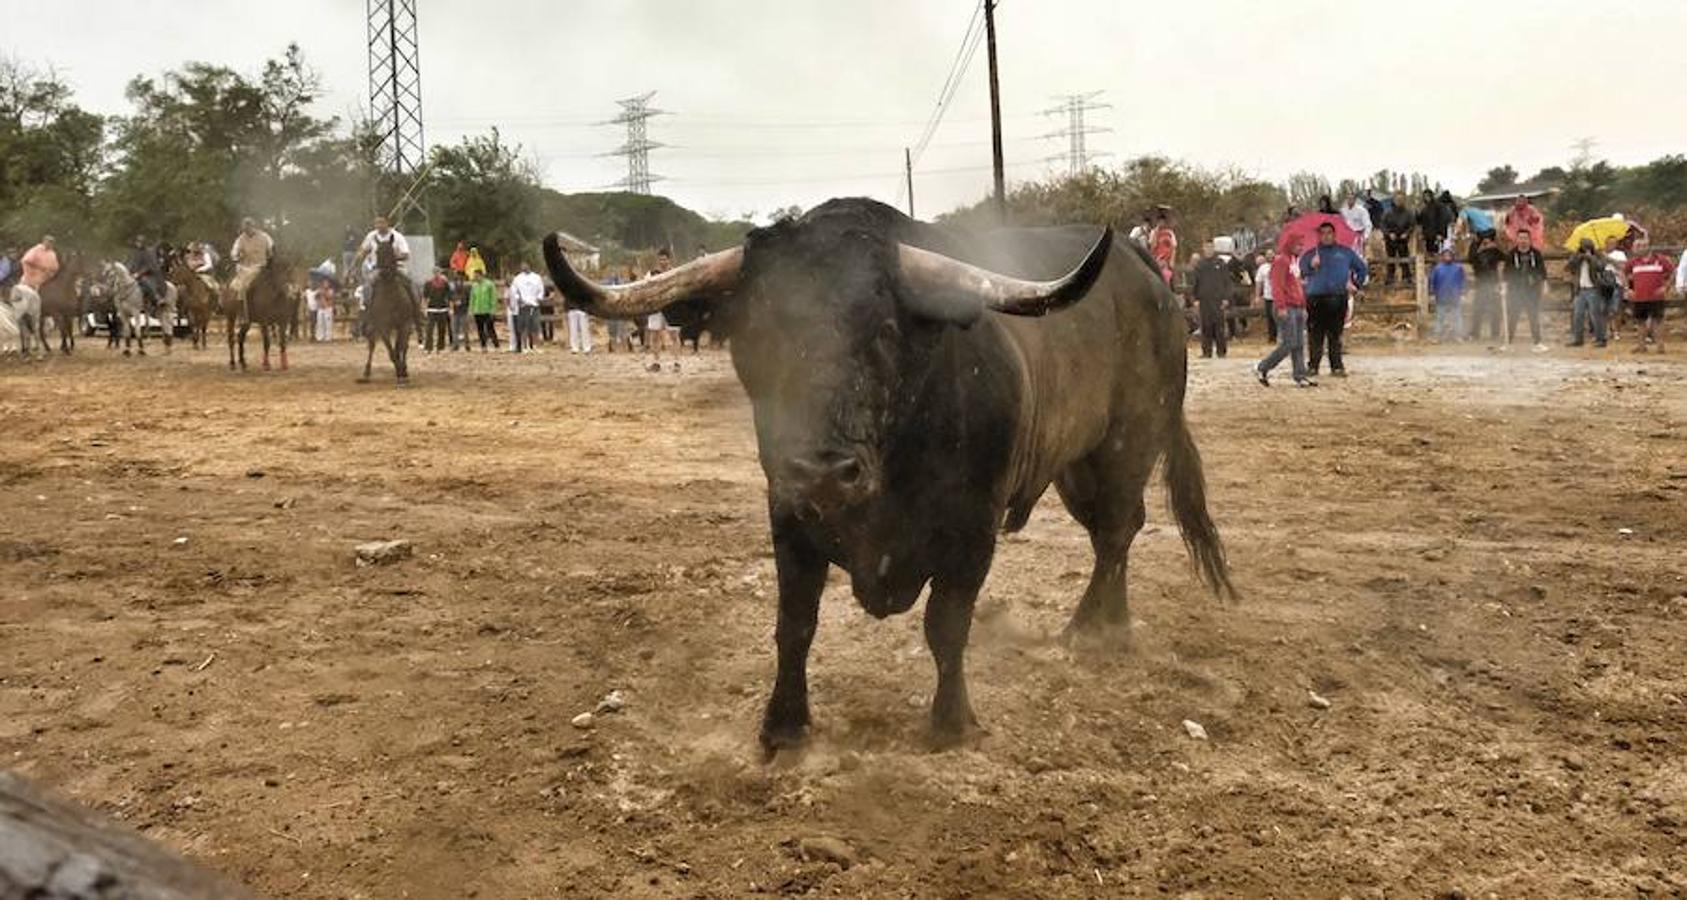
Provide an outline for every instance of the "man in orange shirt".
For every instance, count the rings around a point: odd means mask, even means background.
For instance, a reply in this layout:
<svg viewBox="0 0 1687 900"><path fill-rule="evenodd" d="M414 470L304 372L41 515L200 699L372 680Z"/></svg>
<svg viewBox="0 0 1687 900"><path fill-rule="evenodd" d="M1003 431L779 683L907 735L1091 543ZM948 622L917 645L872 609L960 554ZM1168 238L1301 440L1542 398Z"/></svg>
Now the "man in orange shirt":
<svg viewBox="0 0 1687 900"><path fill-rule="evenodd" d="M21 259L22 274L21 283L37 291L56 276L60 268L60 263L55 247L55 239L50 235L46 235L40 242L29 249Z"/></svg>

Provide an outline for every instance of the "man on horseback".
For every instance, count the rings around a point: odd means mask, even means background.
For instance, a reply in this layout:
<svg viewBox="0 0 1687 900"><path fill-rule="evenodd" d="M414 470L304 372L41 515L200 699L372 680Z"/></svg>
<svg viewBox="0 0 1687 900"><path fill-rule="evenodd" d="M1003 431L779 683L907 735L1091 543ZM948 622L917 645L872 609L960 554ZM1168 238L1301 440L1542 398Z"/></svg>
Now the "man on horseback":
<svg viewBox="0 0 1687 900"><path fill-rule="evenodd" d="M395 273L413 307L416 303L415 288L406 273L410 251L405 237L391 226L389 219L384 216L377 216L374 222L374 229L367 233L358 249L354 264L362 263L365 283L373 283L374 277L388 273L377 272L378 248L383 245L390 246L396 261Z"/></svg>
<svg viewBox="0 0 1687 900"><path fill-rule="evenodd" d="M157 252L142 236L137 235L133 240L133 249L128 266L131 274L141 291L147 315L156 316L159 303L165 293L164 276Z"/></svg>
<svg viewBox="0 0 1687 900"><path fill-rule="evenodd" d="M253 281L268 262L274 251L274 240L258 226L252 218L245 218L240 231L233 243L230 256L235 265L236 271L229 284L233 302L243 303Z"/></svg>

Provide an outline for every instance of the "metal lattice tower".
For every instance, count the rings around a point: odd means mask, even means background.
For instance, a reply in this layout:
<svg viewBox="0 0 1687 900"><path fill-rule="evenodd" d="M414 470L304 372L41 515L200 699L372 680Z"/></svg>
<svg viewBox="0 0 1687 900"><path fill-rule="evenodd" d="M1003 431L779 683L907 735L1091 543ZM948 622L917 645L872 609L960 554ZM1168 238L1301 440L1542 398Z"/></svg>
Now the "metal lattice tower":
<svg viewBox="0 0 1687 900"><path fill-rule="evenodd" d="M625 143L603 155L627 157L628 175L615 185L633 193L650 195L652 182L664 180L662 176L651 174L649 167L649 151L665 146L648 138L646 124L649 119L667 112L649 107L649 102L656 92L650 91L643 95L616 101L623 109L615 118L598 124L603 125L624 125L626 129Z"/></svg>
<svg viewBox="0 0 1687 900"><path fill-rule="evenodd" d="M380 139L377 159L381 171L398 185L397 190L406 193L394 217L401 223L412 210L420 210L418 191L409 191L425 166L426 152L422 116L416 0L367 0L367 23L369 90L372 124Z"/></svg>
<svg viewBox="0 0 1687 900"><path fill-rule="evenodd" d="M1111 128L1086 126L1086 115L1089 111L1111 108L1110 104L1095 102L1095 98L1101 95L1103 91L1095 91L1084 94L1072 94L1064 96L1060 105L1043 111L1044 115L1054 116L1065 115L1067 124L1065 128L1043 135L1043 139L1064 138L1068 140L1068 150L1065 154L1048 157L1051 161L1066 160L1069 176L1076 177L1087 172L1092 157L1109 155L1104 151L1091 153L1087 145L1087 135L1110 132Z"/></svg>

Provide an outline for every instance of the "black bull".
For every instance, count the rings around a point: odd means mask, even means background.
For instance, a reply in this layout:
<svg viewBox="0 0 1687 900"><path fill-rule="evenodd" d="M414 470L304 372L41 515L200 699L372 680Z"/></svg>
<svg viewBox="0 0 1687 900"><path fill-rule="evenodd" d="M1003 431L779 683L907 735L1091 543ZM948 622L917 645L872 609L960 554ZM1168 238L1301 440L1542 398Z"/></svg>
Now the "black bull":
<svg viewBox="0 0 1687 900"><path fill-rule="evenodd" d="M768 751L801 742L809 722L806 665L829 564L848 571L856 600L875 617L907 611L929 584L924 629L939 676L930 715L939 742L954 741L975 725L962 668L975 600L991 564L998 533L1020 529L1050 484L1091 538L1095 568L1066 632L1073 639L1125 634L1128 625L1126 574L1129 547L1145 520L1144 491L1162 458L1173 512L1196 568L1216 593L1232 592L1220 538L1207 512L1201 462L1183 414L1186 351L1181 309L1144 254L1107 232L1098 244L1094 228L1015 229L974 236L919 223L871 200L836 200L792 220L752 232L743 247L708 256L656 279L623 288L595 286L570 271L553 238L546 239L546 259L559 289L603 315L624 317L681 304L731 341L732 363L753 405L761 464L768 479L771 528L778 579L777 674L760 735Z"/></svg>

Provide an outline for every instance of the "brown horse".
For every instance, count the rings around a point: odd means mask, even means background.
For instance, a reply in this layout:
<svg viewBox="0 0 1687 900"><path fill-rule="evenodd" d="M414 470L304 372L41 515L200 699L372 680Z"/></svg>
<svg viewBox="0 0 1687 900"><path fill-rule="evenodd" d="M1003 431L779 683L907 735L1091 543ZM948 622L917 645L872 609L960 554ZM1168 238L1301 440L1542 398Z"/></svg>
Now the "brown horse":
<svg viewBox="0 0 1687 900"><path fill-rule="evenodd" d="M253 324L258 324L263 342L262 369L270 370L270 348L273 341L279 344L280 370L288 370L287 345L287 324L293 319L296 302L290 283L291 268L272 255L248 286L244 300L233 297L231 289L226 288L223 302L225 325L228 335L230 368L246 369L244 349L247 333Z"/></svg>
<svg viewBox="0 0 1687 900"><path fill-rule="evenodd" d="M377 241L375 274L369 288L369 297L362 322L368 345L365 369L358 383L368 383L371 379L373 353L377 338L382 342L395 369L397 384L401 386L408 384L408 342L413 328L420 332L422 323L421 314L412 286L406 275L398 271L396 255L391 242Z"/></svg>
<svg viewBox="0 0 1687 900"><path fill-rule="evenodd" d="M62 253L61 267L54 277L41 287L39 292L41 299L41 315L38 321L38 335L44 351L50 353L44 322L48 317L52 318L59 336L61 353L68 355L74 350L76 333L80 326L80 319L84 311L80 281L87 270L79 255L74 253Z"/></svg>
<svg viewBox="0 0 1687 900"><path fill-rule="evenodd" d="M178 251L169 257L167 264L168 279L180 292L183 309L189 321L190 339L195 349L206 349L208 345L208 326L213 314L215 296L212 289L200 275L189 266L185 258L185 251Z"/></svg>

